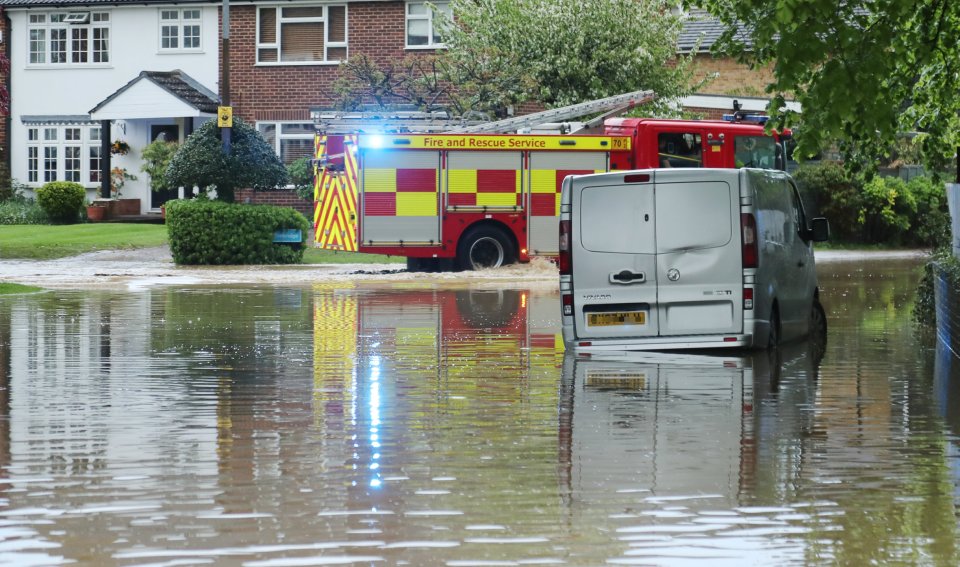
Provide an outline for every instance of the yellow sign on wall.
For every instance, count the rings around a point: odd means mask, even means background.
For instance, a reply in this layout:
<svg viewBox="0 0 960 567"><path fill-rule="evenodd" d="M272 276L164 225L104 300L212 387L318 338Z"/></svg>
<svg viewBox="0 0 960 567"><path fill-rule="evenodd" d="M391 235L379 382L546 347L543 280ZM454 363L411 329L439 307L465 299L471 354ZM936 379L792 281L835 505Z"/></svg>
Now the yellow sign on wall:
<svg viewBox="0 0 960 567"><path fill-rule="evenodd" d="M218 127L225 127L232 128L233 124L232 117L232 106L218 106Z"/></svg>

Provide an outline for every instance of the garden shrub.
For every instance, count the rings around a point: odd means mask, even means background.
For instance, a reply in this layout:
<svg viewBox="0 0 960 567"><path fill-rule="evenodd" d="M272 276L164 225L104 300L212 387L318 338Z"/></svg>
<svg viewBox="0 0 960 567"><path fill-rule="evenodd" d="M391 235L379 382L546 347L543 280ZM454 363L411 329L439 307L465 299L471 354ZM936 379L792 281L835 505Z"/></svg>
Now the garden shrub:
<svg viewBox="0 0 960 567"><path fill-rule="evenodd" d="M313 169L310 158L305 156L297 159L290 164L286 166L290 179L298 196L303 199L313 201L314 197L314 176Z"/></svg>
<svg viewBox="0 0 960 567"><path fill-rule="evenodd" d="M823 162L819 164L800 166L794 174L799 186L814 199L819 216L829 218L833 240L846 243L881 243L896 246L911 246L934 247L949 239L950 224L943 184L929 177L916 177L908 182L896 177L874 177L866 182L849 174L840 163Z"/></svg>
<svg viewBox="0 0 960 567"><path fill-rule="evenodd" d="M50 222L48 216L40 206L34 200L23 197L16 197L11 199L0 201L0 225L14 225L47 224Z"/></svg>
<svg viewBox="0 0 960 567"><path fill-rule="evenodd" d="M201 265L286 264L302 262L304 249L302 245L279 244L273 242L274 232L283 229L300 229L305 243L308 237L309 223L303 215L291 208L265 205L246 205L207 200L175 200L166 202L166 221L171 252L176 264Z"/></svg>
<svg viewBox="0 0 960 567"><path fill-rule="evenodd" d="M801 165L794 174L797 184L813 199L816 211L809 211L812 216L823 216L829 220L833 240L852 242L861 240L861 228L858 222L858 213L862 206L862 199L860 183L849 175L840 163L833 162L824 162L814 165Z"/></svg>
<svg viewBox="0 0 960 567"><path fill-rule="evenodd" d="M83 186L75 182L56 181L47 183L35 191L37 202L51 220L58 223L73 223L78 221L81 209L86 199L86 191Z"/></svg>

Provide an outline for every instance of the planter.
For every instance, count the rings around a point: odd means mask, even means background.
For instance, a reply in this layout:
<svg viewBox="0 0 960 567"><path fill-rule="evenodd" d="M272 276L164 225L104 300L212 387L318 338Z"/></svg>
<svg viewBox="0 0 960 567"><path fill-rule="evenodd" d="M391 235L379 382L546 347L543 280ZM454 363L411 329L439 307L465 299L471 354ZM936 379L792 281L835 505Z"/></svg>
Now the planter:
<svg viewBox="0 0 960 567"><path fill-rule="evenodd" d="M102 205L87 205L87 217L90 222L102 222L106 217L107 207Z"/></svg>
<svg viewBox="0 0 960 567"><path fill-rule="evenodd" d="M111 209L111 216L133 216L140 215L141 211L140 204L140 199L134 199L116 199L112 201Z"/></svg>

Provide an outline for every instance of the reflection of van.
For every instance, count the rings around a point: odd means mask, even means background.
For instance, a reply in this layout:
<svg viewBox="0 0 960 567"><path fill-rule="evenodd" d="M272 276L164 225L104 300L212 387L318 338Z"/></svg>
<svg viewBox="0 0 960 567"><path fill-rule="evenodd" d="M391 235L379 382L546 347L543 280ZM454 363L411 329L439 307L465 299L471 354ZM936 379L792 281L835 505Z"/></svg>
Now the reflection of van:
<svg viewBox="0 0 960 567"><path fill-rule="evenodd" d="M560 220L560 277L564 340L571 348L627 350L733 347L764 347L806 335L811 329L826 326L819 302L812 242L827 240L829 229L826 219L807 219L796 187L788 174L778 171L750 169L659 169L568 177L563 184Z"/></svg>

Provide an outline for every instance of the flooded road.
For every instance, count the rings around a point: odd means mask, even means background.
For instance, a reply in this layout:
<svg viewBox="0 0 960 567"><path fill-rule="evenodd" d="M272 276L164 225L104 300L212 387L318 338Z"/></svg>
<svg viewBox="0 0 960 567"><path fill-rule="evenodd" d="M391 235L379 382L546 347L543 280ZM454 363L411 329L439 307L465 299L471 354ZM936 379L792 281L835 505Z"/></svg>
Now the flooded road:
<svg viewBox="0 0 960 567"><path fill-rule="evenodd" d="M830 331L825 350L805 342L784 347L779 353L660 354L580 358L563 352L559 337L559 295L548 286L472 287L457 281L334 282L288 287L245 284L145 286L134 291L66 290L0 298L0 565L244 565L270 567L309 565L595 565L898 564L955 565L959 563L960 363L917 332L910 317L921 262L914 258L818 264Z"/></svg>

